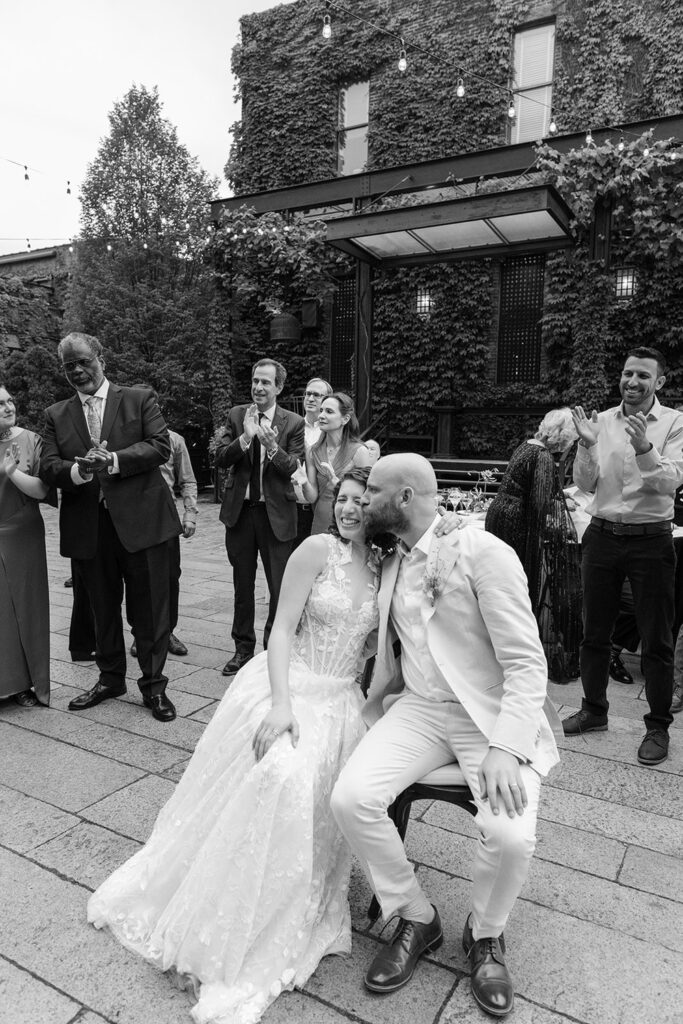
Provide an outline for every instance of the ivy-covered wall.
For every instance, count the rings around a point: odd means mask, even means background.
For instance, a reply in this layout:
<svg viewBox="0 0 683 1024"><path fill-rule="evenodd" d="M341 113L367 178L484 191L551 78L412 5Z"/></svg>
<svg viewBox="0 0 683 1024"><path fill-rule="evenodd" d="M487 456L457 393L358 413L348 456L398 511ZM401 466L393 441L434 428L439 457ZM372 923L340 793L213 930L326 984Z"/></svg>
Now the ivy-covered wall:
<svg viewBox="0 0 683 1024"><path fill-rule="evenodd" d="M331 8L333 38L325 43L321 34L323 8L304 0L242 19L242 42L232 54L243 106L226 169L237 195L334 177L338 98L340 86L370 80L369 170L505 145L507 96L480 78L507 88L510 81L513 31L539 19L555 18L556 39L553 112L560 134L656 117L683 110L683 4L678 0L451 0L347 0L345 5L372 24L362 23ZM681 272L678 258L667 261L630 244L627 230L616 241L618 258L638 266L640 288L630 303L616 302L612 275L588 261L587 225L577 225L577 250L548 258L542 381L505 388L496 384L493 352L497 311L497 265L491 261L391 270L377 275L374 282L373 414L391 407L393 428L407 433L430 433L434 427L434 406L455 401L465 406L547 405L573 401L602 405L609 400L624 351L633 343L662 343L673 362L673 385L681 385L680 330ZM508 455L526 428L504 429L491 415L488 433L478 427L463 431L461 454ZM411 48L411 42L477 73L477 80L463 72L467 96L455 98L456 70ZM428 285L436 301L430 320L418 318L413 298L418 284ZM408 70L402 76L397 70L398 42L373 27L378 24L406 39ZM596 196L611 186L597 176L592 186Z"/></svg>

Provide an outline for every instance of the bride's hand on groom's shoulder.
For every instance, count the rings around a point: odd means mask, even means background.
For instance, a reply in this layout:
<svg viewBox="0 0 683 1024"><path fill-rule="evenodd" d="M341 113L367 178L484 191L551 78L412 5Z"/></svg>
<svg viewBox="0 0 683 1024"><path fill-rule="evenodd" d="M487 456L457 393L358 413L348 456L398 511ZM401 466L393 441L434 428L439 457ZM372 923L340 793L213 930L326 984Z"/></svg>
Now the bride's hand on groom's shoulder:
<svg viewBox="0 0 683 1024"><path fill-rule="evenodd" d="M439 506L438 511L441 517L434 530L434 535L438 537L446 535L458 529L462 528L465 524L465 518L458 516L455 512L443 510L443 506Z"/></svg>
<svg viewBox="0 0 683 1024"><path fill-rule="evenodd" d="M282 707L273 707L264 717L257 729L252 742L252 746L257 761L261 760L276 740L286 732L290 732L292 746L296 748L299 738L299 725L291 709Z"/></svg>

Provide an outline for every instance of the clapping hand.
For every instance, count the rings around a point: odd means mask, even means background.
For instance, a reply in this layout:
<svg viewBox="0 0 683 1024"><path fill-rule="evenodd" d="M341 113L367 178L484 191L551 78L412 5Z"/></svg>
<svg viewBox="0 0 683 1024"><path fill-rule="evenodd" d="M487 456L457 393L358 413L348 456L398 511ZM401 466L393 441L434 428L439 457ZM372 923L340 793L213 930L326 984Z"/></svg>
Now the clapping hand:
<svg viewBox="0 0 683 1024"><path fill-rule="evenodd" d="M293 483L302 487L308 482L308 477L305 465L301 460L297 460L297 468L291 476L291 479Z"/></svg>
<svg viewBox="0 0 683 1024"><path fill-rule="evenodd" d="M330 463L326 461L320 463L321 467L325 470L328 475L333 486L336 486L340 479L336 475L334 469Z"/></svg>
<svg viewBox="0 0 683 1024"><path fill-rule="evenodd" d="M251 440L259 431L260 424L257 406L253 403L246 411L243 424L243 430L245 435Z"/></svg>
<svg viewBox="0 0 683 1024"><path fill-rule="evenodd" d="M271 427L264 419L258 429L258 436L260 441L267 451L272 453L277 446L277 442L278 430L276 426Z"/></svg>
<svg viewBox="0 0 683 1024"><path fill-rule="evenodd" d="M91 437L91 442L93 446L86 455L86 459L91 463L95 472L100 472L108 468L114 464L114 459L112 453L107 450L107 446L108 442L106 440L97 442Z"/></svg>
<svg viewBox="0 0 683 1024"><path fill-rule="evenodd" d="M597 443L600 427L597 411L594 409L590 417L587 417L583 407L577 406L571 410L573 422L576 430L580 438L590 447Z"/></svg>
<svg viewBox="0 0 683 1024"><path fill-rule="evenodd" d="M639 412L635 414L627 416L627 420L625 430L629 438L631 444L638 456L650 450L652 446L647 437L647 420L644 412Z"/></svg>
<svg viewBox="0 0 683 1024"><path fill-rule="evenodd" d="M14 441L6 451L1 467L2 471L9 477L16 471L20 458L20 452L19 447Z"/></svg>

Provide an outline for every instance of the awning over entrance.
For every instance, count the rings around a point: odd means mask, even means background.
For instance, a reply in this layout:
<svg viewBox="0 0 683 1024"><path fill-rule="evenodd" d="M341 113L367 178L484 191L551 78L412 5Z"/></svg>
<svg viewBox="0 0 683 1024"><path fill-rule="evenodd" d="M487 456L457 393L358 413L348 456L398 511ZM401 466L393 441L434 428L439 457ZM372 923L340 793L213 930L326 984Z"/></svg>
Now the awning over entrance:
<svg viewBox="0 0 683 1024"><path fill-rule="evenodd" d="M572 244L569 226L572 212L551 185L541 185L456 199L445 202L342 217L327 223L327 236L330 243L361 260L383 266L441 262L478 256L511 254L522 249L526 253L558 249Z"/></svg>

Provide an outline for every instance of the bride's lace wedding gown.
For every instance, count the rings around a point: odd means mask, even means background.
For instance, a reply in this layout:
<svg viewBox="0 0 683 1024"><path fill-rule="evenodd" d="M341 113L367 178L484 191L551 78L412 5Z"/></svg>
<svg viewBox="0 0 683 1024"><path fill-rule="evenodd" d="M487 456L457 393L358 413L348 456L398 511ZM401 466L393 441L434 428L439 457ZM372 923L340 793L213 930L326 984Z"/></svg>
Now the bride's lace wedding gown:
<svg viewBox="0 0 683 1024"><path fill-rule="evenodd" d="M373 573L365 601L354 609L346 567L351 561L351 548L330 535L327 565L315 580L293 643L289 677L293 711L300 725L300 743L293 749L289 732L280 736L259 763L251 749L254 732L271 705L265 652L258 655L238 673L202 737L176 791L160 813L148 843L103 883L88 901L88 919L97 927L108 926L121 943L163 970L172 969L193 985L198 1001L191 1014L200 1024L254 1024L282 990L303 985L326 954L349 952L352 943L347 896L351 857L329 809L330 793L338 773L365 730L361 718L362 697L357 682L365 639L377 623L377 572Z"/></svg>

